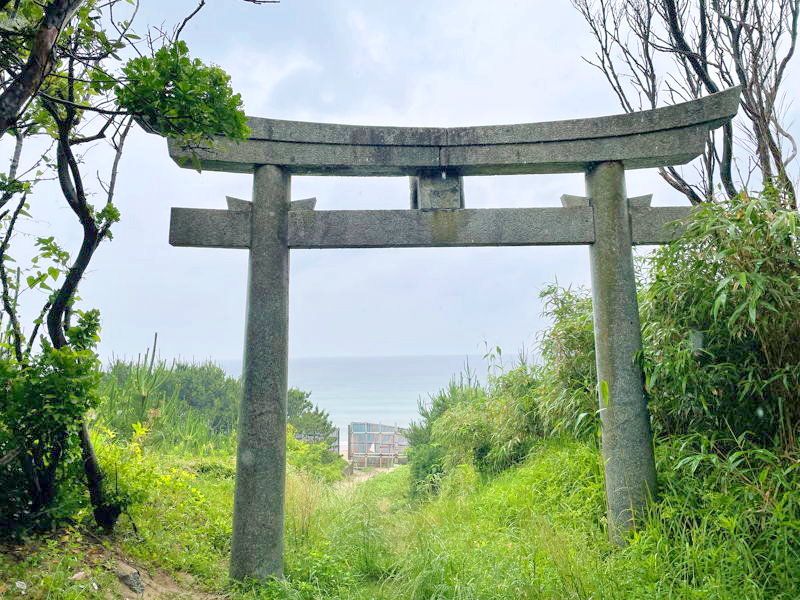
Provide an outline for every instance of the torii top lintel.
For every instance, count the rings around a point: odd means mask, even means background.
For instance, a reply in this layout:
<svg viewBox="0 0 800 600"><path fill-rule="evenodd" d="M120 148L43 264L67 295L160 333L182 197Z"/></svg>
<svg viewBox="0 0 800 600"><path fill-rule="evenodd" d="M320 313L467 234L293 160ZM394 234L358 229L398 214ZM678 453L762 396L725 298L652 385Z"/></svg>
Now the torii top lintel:
<svg viewBox="0 0 800 600"><path fill-rule="evenodd" d="M425 171L444 170L461 175L485 175L584 172L593 162L622 161L626 169L647 168L685 164L702 153L709 132L729 121L737 113L740 91L738 87L680 104L646 111L596 118L510 125L440 128L362 126L291 121L249 117L251 135L248 140L237 142L221 139L218 149L197 151L200 167L206 170L251 173L256 165L278 165L297 175L401 176L418 174ZM170 141L169 153L182 167L197 167L187 151Z"/></svg>

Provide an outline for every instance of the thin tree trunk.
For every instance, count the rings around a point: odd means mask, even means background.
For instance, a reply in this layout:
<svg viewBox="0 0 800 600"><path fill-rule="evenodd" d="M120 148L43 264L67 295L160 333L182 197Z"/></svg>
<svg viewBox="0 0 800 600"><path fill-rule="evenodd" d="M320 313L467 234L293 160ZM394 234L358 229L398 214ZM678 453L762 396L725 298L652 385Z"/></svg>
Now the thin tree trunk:
<svg viewBox="0 0 800 600"><path fill-rule="evenodd" d="M44 16L37 29L27 62L11 84L0 96L0 137L15 124L26 103L37 93L45 77L49 74L53 67L52 51L63 28L84 0L54 0L45 9Z"/></svg>
<svg viewBox="0 0 800 600"><path fill-rule="evenodd" d="M65 318L80 282L103 235L88 209L76 165L69 146L66 131L62 131L57 158L60 184L69 204L80 220L83 230L83 240L77 256L69 270L63 284L57 293L47 315L48 334L55 348L61 348L69 344L65 334ZM118 503L107 503L103 488L103 475L93 447L86 422L82 419L80 423L79 436L86 480L95 519L98 525L107 530L112 530L122 510ZM75 179L74 184L70 177L70 172Z"/></svg>
<svg viewBox="0 0 800 600"><path fill-rule="evenodd" d="M81 420L79 432L81 444L82 456L90 498L93 508L93 513L96 523L107 531L112 531L121 513L121 506L117 503L110 503L106 502L103 486L103 475L92 444L88 427L85 420Z"/></svg>

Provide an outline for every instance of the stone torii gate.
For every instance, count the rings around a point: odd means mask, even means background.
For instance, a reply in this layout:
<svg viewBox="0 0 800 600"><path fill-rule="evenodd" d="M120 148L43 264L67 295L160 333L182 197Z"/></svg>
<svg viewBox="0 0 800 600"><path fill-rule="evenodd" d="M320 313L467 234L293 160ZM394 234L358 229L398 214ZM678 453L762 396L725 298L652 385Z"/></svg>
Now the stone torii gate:
<svg viewBox="0 0 800 600"><path fill-rule="evenodd" d="M642 344L632 257L632 245L668 243L680 232L674 222L688 215L688 207L650 207L650 197L627 198L624 170L685 164L703 152L710 131L729 121L738 112L738 87L699 100L643 112L591 119L513 125L455 128L409 128L357 126L249 118L250 138L240 143L222 139L218 148L198 152L202 169L254 174L252 202L228 198L228 210L172 208L169 242L175 246L249 249L249 278L230 574L237 579L281 575L283 560L289 263L289 249L549 245L582 244L590 246L595 341L609 535L619 542L656 489L651 429L641 370L634 359ZM562 208L465 209L462 176L585 172L586 197L562 196ZM290 184L292 175L407 176L411 181L410 210L314 210L314 200L290 201ZM182 168L198 165L188 152L171 142L169 152Z"/></svg>

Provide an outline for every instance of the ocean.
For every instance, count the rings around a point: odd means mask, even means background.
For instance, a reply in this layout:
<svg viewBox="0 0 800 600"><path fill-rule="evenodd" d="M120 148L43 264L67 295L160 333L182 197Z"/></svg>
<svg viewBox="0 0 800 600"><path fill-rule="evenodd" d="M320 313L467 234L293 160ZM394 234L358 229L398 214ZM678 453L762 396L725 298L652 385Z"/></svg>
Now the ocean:
<svg viewBox="0 0 800 600"><path fill-rule="evenodd" d="M479 356L396 356L392 357L350 357L289 359L289 386L310 392L310 400L322 409L328 412L333 423L340 428L342 439L346 439L348 423L364 421L404 427L418 418L418 403L446 386L451 379L463 373L468 364L473 377L486 381L487 363ZM220 365L231 375L238 377L241 372L241 361L220 361Z"/></svg>

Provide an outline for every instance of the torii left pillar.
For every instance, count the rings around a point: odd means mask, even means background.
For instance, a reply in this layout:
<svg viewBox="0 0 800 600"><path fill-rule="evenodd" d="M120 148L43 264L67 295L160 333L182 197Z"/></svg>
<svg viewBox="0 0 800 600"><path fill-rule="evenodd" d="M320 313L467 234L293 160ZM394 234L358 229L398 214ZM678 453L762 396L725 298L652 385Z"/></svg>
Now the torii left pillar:
<svg viewBox="0 0 800 600"><path fill-rule="evenodd" d="M290 204L290 176L284 169L271 165L255 166L250 229L247 313L243 367L243 392L239 413L237 463L230 573L234 579L281 577L283 562L288 346L288 297L289 275L288 216Z"/></svg>

